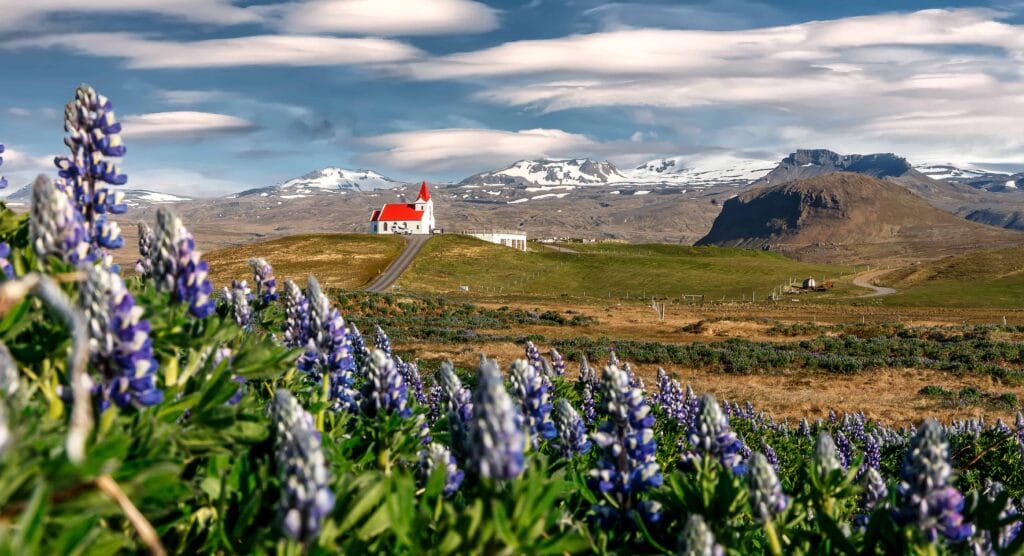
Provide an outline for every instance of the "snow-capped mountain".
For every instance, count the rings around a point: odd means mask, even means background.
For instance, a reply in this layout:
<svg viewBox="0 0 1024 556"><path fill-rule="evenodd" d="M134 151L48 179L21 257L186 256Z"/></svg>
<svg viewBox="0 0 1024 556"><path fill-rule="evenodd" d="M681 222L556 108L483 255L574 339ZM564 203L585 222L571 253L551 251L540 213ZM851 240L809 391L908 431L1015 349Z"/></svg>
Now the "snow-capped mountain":
<svg viewBox="0 0 1024 556"><path fill-rule="evenodd" d="M638 166L626 174L630 180L641 183L659 183L683 186L690 188L703 188L719 185L745 185L762 177L775 167L777 163L770 161L737 157L730 155L722 154L706 156L681 156L652 160Z"/></svg>
<svg viewBox="0 0 1024 556"><path fill-rule="evenodd" d="M1024 189L1024 173L1012 175L1004 172L991 171L982 169L940 163L938 164L923 164L914 168L933 179L964 184L979 189L995 192L1009 192Z"/></svg>
<svg viewBox="0 0 1024 556"><path fill-rule="evenodd" d="M121 189L117 187L109 188L123 194L125 203L132 208L157 204L162 204L191 201L191 198L172 194L141 189ZM8 205L15 206L28 205L31 200L31 185L26 185L7 196L4 200Z"/></svg>
<svg viewBox="0 0 1024 556"><path fill-rule="evenodd" d="M304 175L273 186L243 191L238 196L256 195L286 198L298 198L320 194L346 193L355 191L362 192L401 187L404 183L392 179L370 170L361 169L353 170L337 167L328 167Z"/></svg>
<svg viewBox="0 0 1024 556"><path fill-rule="evenodd" d="M599 162L588 159L577 159L545 160L521 160L505 168L481 173L468 177L457 185L464 186L561 186L604 185L628 181L627 177L609 161Z"/></svg>

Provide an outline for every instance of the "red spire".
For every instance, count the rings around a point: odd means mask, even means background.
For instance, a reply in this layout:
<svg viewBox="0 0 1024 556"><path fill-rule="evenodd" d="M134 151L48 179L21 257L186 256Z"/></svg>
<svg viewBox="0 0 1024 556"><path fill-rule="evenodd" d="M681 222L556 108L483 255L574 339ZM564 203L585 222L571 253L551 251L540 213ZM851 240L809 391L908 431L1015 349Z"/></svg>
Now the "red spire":
<svg viewBox="0 0 1024 556"><path fill-rule="evenodd" d="M421 200L425 202L430 200L430 193L428 189L427 185L425 181L423 181L418 196L417 201Z"/></svg>

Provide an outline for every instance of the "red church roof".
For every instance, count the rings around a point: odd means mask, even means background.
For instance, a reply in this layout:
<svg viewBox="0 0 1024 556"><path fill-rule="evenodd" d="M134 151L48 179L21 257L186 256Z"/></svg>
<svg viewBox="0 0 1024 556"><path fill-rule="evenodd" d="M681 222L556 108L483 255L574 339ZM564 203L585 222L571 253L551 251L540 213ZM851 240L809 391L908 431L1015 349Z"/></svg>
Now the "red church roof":
<svg viewBox="0 0 1024 556"><path fill-rule="evenodd" d="M429 190L425 181L423 181L418 196L417 201L421 200L425 202L430 200L430 194Z"/></svg>
<svg viewBox="0 0 1024 556"><path fill-rule="evenodd" d="M373 212L371 221L420 221L424 215L423 211L415 210L414 205L410 204L385 204L382 210Z"/></svg>

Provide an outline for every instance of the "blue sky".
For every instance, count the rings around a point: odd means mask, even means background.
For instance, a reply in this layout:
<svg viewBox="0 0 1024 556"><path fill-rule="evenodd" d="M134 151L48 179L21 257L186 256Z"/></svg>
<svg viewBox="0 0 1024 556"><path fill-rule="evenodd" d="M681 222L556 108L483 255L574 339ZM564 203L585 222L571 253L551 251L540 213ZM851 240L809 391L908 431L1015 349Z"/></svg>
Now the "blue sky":
<svg viewBox="0 0 1024 556"><path fill-rule="evenodd" d="M194 196L213 195L273 184L324 166L366 167L400 179L449 180L525 158L584 156L607 159L625 168L657 157L683 155L697 164L708 156L776 159L796 148L825 147L844 152L897 152L916 162L946 161L1007 170L1024 169L1024 1L964 2L759 2L747 0L600 2L588 0L295 0L290 2L213 0L8 0L0 26L0 141L9 147L3 170L16 186L50 167L48 159L61 150L61 109L79 82L87 82L114 101L130 151L123 164L132 186Z"/></svg>

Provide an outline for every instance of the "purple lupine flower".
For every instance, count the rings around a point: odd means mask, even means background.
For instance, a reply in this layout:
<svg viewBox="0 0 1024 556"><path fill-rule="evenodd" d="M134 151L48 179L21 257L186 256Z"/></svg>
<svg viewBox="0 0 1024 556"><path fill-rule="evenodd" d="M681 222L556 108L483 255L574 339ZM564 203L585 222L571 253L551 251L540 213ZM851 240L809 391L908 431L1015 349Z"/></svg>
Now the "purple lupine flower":
<svg viewBox="0 0 1024 556"><path fill-rule="evenodd" d="M10 261L11 251L10 246L5 242L0 242L0 271L2 271L2 275L7 279L12 279L16 276L12 265Z"/></svg>
<svg viewBox="0 0 1024 556"><path fill-rule="evenodd" d="M777 454L773 447L768 444L762 440L762 452L769 463L777 474L779 469L779 462Z"/></svg>
<svg viewBox="0 0 1024 556"><path fill-rule="evenodd" d="M471 452L469 444L469 429L473 414L472 393L464 387L455 372L451 362L442 362L437 378L440 393L437 404L439 416L447 415L449 420L448 424L452 440L450 444L461 460L469 457Z"/></svg>
<svg viewBox="0 0 1024 556"><path fill-rule="evenodd" d="M64 142L69 149L69 155L56 157L54 161L59 173L58 188L67 194L72 204L82 217L82 221L95 259L103 260L109 257L108 251L124 245L118 224L108 218L108 214L122 214L128 210L123 194L101 186L104 182L109 185L124 185L128 178L120 172L114 159L124 156L126 150L120 136L121 124L117 122L111 102L87 85L81 85L76 90L75 99L65 106L65 129L67 133Z"/></svg>
<svg viewBox="0 0 1024 556"><path fill-rule="evenodd" d="M566 363L564 357L555 349L551 349L550 356L552 369L555 375L560 376L564 376L566 371Z"/></svg>
<svg viewBox="0 0 1024 556"><path fill-rule="evenodd" d="M842 430L836 431L835 442L838 456L844 470L848 468L853 456L853 448L851 443Z"/></svg>
<svg viewBox="0 0 1024 556"><path fill-rule="evenodd" d="M80 213L72 206L67 196L54 187L46 176L39 176L33 184L31 209L29 221L29 230L35 252L42 258L54 256L69 264L76 266L84 262L91 262L96 258L91 251L89 238Z"/></svg>
<svg viewBox="0 0 1024 556"><path fill-rule="evenodd" d="M605 368L602 380L602 415L607 418L592 435L593 442L602 450L602 456L598 463L598 467L590 471L590 488L613 497L617 504L617 509L601 503L595 510L604 523L619 518L629 519L634 510L647 522L654 523L660 519L660 505L653 501L640 501L637 496L648 488L659 486L662 482L660 468L655 458L656 446L653 429L654 417L644 399L643 391L630 385L626 371L610 365Z"/></svg>
<svg viewBox="0 0 1024 556"><path fill-rule="evenodd" d="M587 453L591 447L591 442L587 434L586 427L581 417L566 399L560 398L555 402L553 411L555 428L557 432L557 439L554 443L565 458L570 459L577 454Z"/></svg>
<svg viewBox="0 0 1024 556"><path fill-rule="evenodd" d="M391 343L389 337L381 327L378 324L376 327L375 348L385 352L390 357L392 354Z"/></svg>
<svg viewBox="0 0 1024 556"><path fill-rule="evenodd" d="M233 279L231 288L225 287L223 291L223 297L230 308L235 323L240 327L247 329L250 327L252 318L252 309L250 303L252 296L251 290L245 280L239 281Z"/></svg>
<svg viewBox="0 0 1024 556"><path fill-rule="evenodd" d="M875 434L866 434L864 444L864 455L862 463L857 475L858 479L863 476L867 469L872 468L880 471L881 463L881 449L880 442Z"/></svg>
<svg viewBox="0 0 1024 556"><path fill-rule="evenodd" d="M299 287L291 279L285 282L283 299L285 318L283 327L284 343L285 347L305 347L309 338L309 323L310 315L309 302Z"/></svg>
<svg viewBox="0 0 1024 556"><path fill-rule="evenodd" d="M2 175L0 175L0 189L6 188L8 185L8 180ZM2 155L5 151L5 146L2 144L0 144L0 155ZM0 156L0 166L2 166L3 162L3 158L4 157Z"/></svg>
<svg viewBox="0 0 1024 556"><path fill-rule="evenodd" d="M408 388L402 375L396 367L395 361L381 350L375 349L371 354L368 362L363 372L366 378L361 394L361 409L365 415L372 418L382 414L396 414L402 417L407 417L411 416L411 410L408 406Z"/></svg>
<svg viewBox="0 0 1024 556"><path fill-rule="evenodd" d="M271 265L264 258L250 258L248 262L253 271L253 283L256 290L255 295L262 303L267 304L278 299L277 284Z"/></svg>
<svg viewBox="0 0 1024 556"><path fill-rule="evenodd" d="M781 485L774 469L764 454L754 453L750 461L750 466L747 475L751 504L755 519L762 524L772 520L788 506L788 499L782 490Z"/></svg>
<svg viewBox="0 0 1024 556"><path fill-rule="evenodd" d="M999 513L998 517L1001 521L1013 518L1018 518L999 529L998 541L994 541L989 531L981 531L972 544L975 546L977 554L997 554L996 547L1004 552L1022 531L1022 522L1018 517L1018 512L1011 499L1007 499L1006 503ZM1006 490L1002 483L986 478L981 493L993 504L997 497Z"/></svg>
<svg viewBox="0 0 1024 556"><path fill-rule="evenodd" d="M158 387L156 377L157 365L150 337L150 325L148 320L142 318L143 308L137 305L118 275L100 266L89 266L85 268L87 274L79 293L79 305L89 323L90 339L90 360L100 379L93 389L102 410L107 409L111 400L120 407L154 405L163 400L163 393Z"/></svg>
<svg viewBox="0 0 1024 556"><path fill-rule="evenodd" d="M830 434L826 430L820 431L815 444L814 457L813 461L819 477L824 477L836 470L842 470L843 466L841 458L838 453L837 448Z"/></svg>
<svg viewBox="0 0 1024 556"><path fill-rule="evenodd" d="M421 376L417 365L411 362L409 363L403 362L401 357L395 356L393 358L397 367L410 391L414 400L420 404L426 405L428 401L425 393Z"/></svg>
<svg viewBox="0 0 1024 556"><path fill-rule="evenodd" d="M724 548L716 542L714 535L701 515L694 513L689 516L682 532L680 556L725 556Z"/></svg>
<svg viewBox="0 0 1024 556"><path fill-rule="evenodd" d="M581 403L583 414L587 421L591 422L595 420L597 412L595 396L594 395L594 384L590 381L584 381L583 386L582 399Z"/></svg>
<svg viewBox="0 0 1024 556"><path fill-rule="evenodd" d="M354 323L348 322L348 337L353 357L355 361L357 369L362 369L369 357L369 351L366 345L364 337Z"/></svg>
<svg viewBox="0 0 1024 556"><path fill-rule="evenodd" d="M426 482L437 469L444 469L445 478L444 495L449 496L458 490L464 478L464 472L458 468L456 459L446 447L438 443L431 443L419 452L419 469L422 480Z"/></svg>
<svg viewBox="0 0 1024 556"><path fill-rule="evenodd" d="M687 420L689 407L687 403L681 386L677 380L673 379L660 367L658 370L658 394L652 397L655 403L660 406L665 413L672 419L685 424Z"/></svg>
<svg viewBox="0 0 1024 556"><path fill-rule="evenodd" d="M468 444L470 455L470 467L475 475L481 478L505 480L514 479L522 473L524 466L525 437L520 425L521 417L512 398L505 389L498 364L494 361L482 357L477 373L477 383L473 395L473 414L470 422Z"/></svg>
<svg viewBox="0 0 1024 556"><path fill-rule="evenodd" d="M745 474L746 466L742 456L744 444L730 428L729 421L712 395L706 393L701 399L698 415L689 432L689 442L696 452L693 456L697 458L710 457L716 459L727 469L738 475Z"/></svg>
<svg viewBox="0 0 1024 556"><path fill-rule="evenodd" d="M812 433L811 428L806 418L801 418L798 428L797 433L809 439L812 437Z"/></svg>
<svg viewBox="0 0 1024 556"><path fill-rule="evenodd" d="M513 394L519 402L520 412L524 419L527 430L534 447L538 447L540 438L549 440L555 437L556 433L554 425L551 421L550 416L552 406L549 400L548 386L544 380L542 374L537 367L526 360L520 359L514 362L510 370L510 380Z"/></svg>
<svg viewBox="0 0 1024 556"><path fill-rule="evenodd" d="M886 485L886 479L882 478L882 473L877 469L873 467L868 467L864 474L862 483L864 488L860 496L858 503L861 512L866 515L870 513L889 496L889 486Z"/></svg>
<svg viewBox="0 0 1024 556"><path fill-rule="evenodd" d="M316 430L312 416L305 410L288 390L280 389L275 392L273 407L273 416L277 470L281 486L281 498L279 507L280 523L284 534L290 538L306 542L314 540L319 534L325 517L333 510L335 498L329 487L329 472L322 449L320 433Z"/></svg>
<svg viewBox="0 0 1024 556"><path fill-rule="evenodd" d="M201 253L195 249L195 240L176 215L165 207L157 210L156 248L153 260L153 274L157 290L170 292L172 301L176 303L184 303L188 305L190 314L197 318L206 318L216 309L216 302L211 296L213 289L207 277L209 268L208 263L201 259Z"/></svg>
<svg viewBox="0 0 1024 556"><path fill-rule="evenodd" d="M893 513L894 520L901 525L910 525L923 532L928 541L934 542L940 534L954 542L965 540L973 534L973 525L964 522L961 513L964 503L962 494L951 485L953 470L949 462L949 446L941 427L934 419L927 419L915 434L905 455L899 488L899 502Z"/></svg>
<svg viewBox="0 0 1024 556"><path fill-rule="evenodd" d="M527 340L525 344L525 353L527 361L538 369L542 369L543 367L542 358L535 344L531 341Z"/></svg>
<svg viewBox="0 0 1024 556"><path fill-rule="evenodd" d="M355 410L357 406L356 398L358 393L352 389L355 375L355 362L352 355L344 320L337 309L332 307L330 301L322 291L318 282L313 276L308 279L306 296L309 306L308 338L303 355L297 360L297 367L319 382L325 373L329 376L331 398L336 409L345 410Z"/></svg>
<svg viewBox="0 0 1024 556"><path fill-rule="evenodd" d="M149 225L140 221L138 224L138 242L140 258L136 263L135 269L138 274L145 278L151 277L153 273L153 260L156 249L156 240L155 233Z"/></svg>
<svg viewBox="0 0 1024 556"><path fill-rule="evenodd" d="M598 384L599 380L596 373L589 365L585 355L581 360L579 382L586 384L588 383L593 384Z"/></svg>

